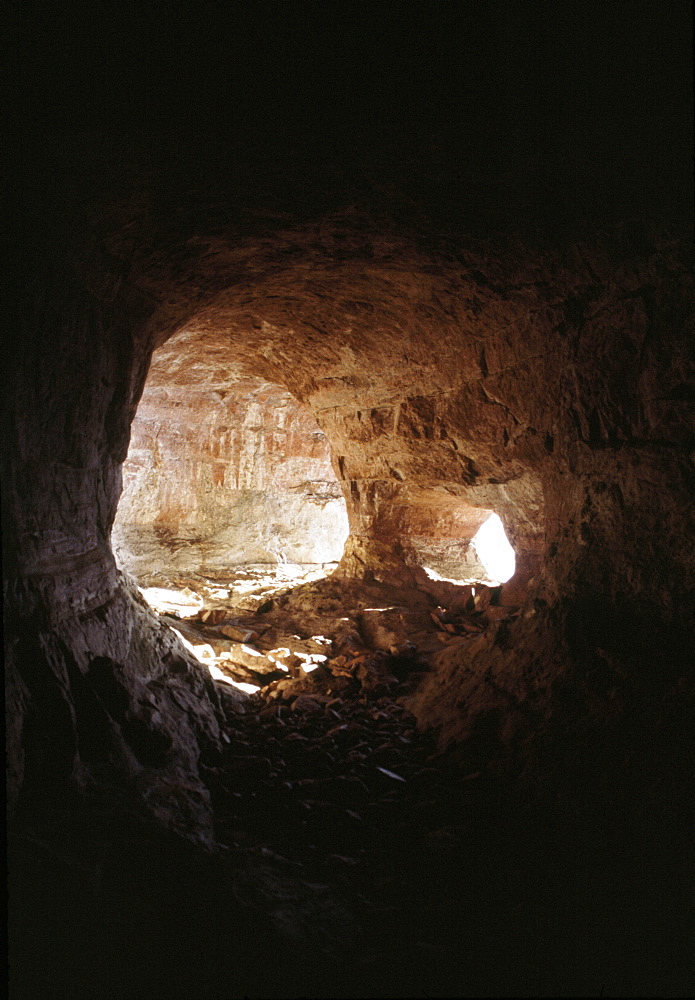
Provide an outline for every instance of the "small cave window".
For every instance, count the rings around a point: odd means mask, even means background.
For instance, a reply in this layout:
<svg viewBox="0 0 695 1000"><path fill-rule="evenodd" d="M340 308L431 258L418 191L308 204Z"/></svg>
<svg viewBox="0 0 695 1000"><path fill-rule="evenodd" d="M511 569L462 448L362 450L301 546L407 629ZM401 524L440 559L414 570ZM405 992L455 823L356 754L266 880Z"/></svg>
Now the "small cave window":
<svg viewBox="0 0 695 1000"><path fill-rule="evenodd" d="M445 580L458 584L477 583L493 586L508 582L514 574L516 566L515 553L506 535L501 518L496 513L491 513L481 526L460 555L457 566L452 564L451 556L446 560L447 564L444 568L438 559L438 565L451 575L444 575L432 566L423 565L424 571L434 580Z"/></svg>
<svg viewBox="0 0 695 1000"><path fill-rule="evenodd" d="M507 582L514 574L516 566L516 560L515 553L508 539L501 518L494 512L484 523L473 538L471 544L478 558L488 573L492 582L501 584Z"/></svg>
<svg viewBox="0 0 695 1000"><path fill-rule="evenodd" d="M123 489L111 540L118 566L135 576L153 607L190 613L201 600L200 580L239 599L271 593L274 588L328 575L340 560L348 533L345 499L332 467L327 440L308 410L279 385L224 369L223 378L195 362L172 370L171 363L158 363L157 353L132 427L129 453L123 467Z"/></svg>
<svg viewBox="0 0 695 1000"><path fill-rule="evenodd" d="M495 511L471 506L461 498L451 496L435 489L404 493L396 507L395 522L398 526L407 562L424 570L431 579L459 584L483 584L493 587L506 582L515 574L516 556L505 532L502 520Z"/></svg>

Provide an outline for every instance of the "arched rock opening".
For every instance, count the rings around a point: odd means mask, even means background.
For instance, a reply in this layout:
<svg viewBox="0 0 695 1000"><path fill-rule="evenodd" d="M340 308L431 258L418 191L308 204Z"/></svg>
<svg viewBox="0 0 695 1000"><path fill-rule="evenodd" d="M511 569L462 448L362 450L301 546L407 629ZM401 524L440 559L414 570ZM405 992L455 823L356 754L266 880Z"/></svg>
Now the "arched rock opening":
<svg viewBox="0 0 695 1000"><path fill-rule="evenodd" d="M432 336L447 338L456 322L453 312L441 305L440 295L453 303L456 269L439 267L434 279L425 261L413 256L411 272L387 263L381 277L351 262L335 270L315 259L315 245L308 259L270 278L264 274L219 293L186 324L196 333L188 336L202 365L215 366L229 352L248 369L287 387L312 413L330 445L334 468L346 499L351 533L340 568L348 576L376 573L376 579L407 583L428 558L445 566L461 562L457 578L480 577L481 565L464 566L474 532L493 511L502 518L518 557L517 584L534 578L545 535L543 487L537 461L515 454L509 443L518 418L498 419L486 396L479 404L480 357L472 342L456 362L432 357L430 346ZM409 346L406 354L389 341L392 326L404 331ZM166 348L173 357L187 335L177 334ZM425 309L418 305L420 296L435 302Z"/></svg>
<svg viewBox="0 0 695 1000"><path fill-rule="evenodd" d="M325 436L305 409L281 386L235 371L230 359L196 356L195 337L185 331L155 354L132 428L129 452L123 468L123 490L111 538L118 564L144 582L172 575L224 575L254 564L267 570L292 565L295 577L331 571L341 558L348 528L343 494L332 468Z"/></svg>
<svg viewBox="0 0 695 1000"><path fill-rule="evenodd" d="M178 333L155 353L132 427L129 451L123 467L123 488L110 540L119 566L150 585L171 575L224 573L251 565L295 566L294 578L333 570L342 556L348 528L344 497L333 467L326 437L308 412L282 387L237 370L225 352L223 333L213 345L202 345L194 327ZM346 484L355 534L375 537L401 556L406 567L424 569L430 579L459 583L484 583L495 586L514 576L514 554L495 511L472 505L455 484L424 486L401 483L405 475L396 467L390 471L395 484L371 484L365 504L358 483ZM380 417L387 425L389 408L380 410ZM486 559L475 540L484 538ZM434 432L426 425L421 432L426 438Z"/></svg>

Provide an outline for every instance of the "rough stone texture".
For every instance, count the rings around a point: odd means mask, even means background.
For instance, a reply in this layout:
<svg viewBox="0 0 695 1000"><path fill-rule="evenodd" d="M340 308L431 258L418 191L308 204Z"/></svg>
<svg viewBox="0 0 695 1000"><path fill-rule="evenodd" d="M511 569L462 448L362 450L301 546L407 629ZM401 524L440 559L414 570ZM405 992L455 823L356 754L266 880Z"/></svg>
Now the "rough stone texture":
<svg viewBox="0 0 695 1000"><path fill-rule="evenodd" d="M231 189L205 155L174 148L168 171L158 173L140 150L107 145L96 154L78 138L46 146L46 192L58 177L63 200L32 205L41 250L12 327L16 340L7 368L5 489L8 635L58 634L84 676L94 656L112 661L133 702L141 701L136 677L155 679L169 673L155 642L133 638L131 604L108 548L130 431L153 349L175 335L203 370L225 369L229 357L247 376L283 387L311 412L326 440L347 504L350 534L338 574L442 592L425 579L416 549L454 537L465 546L484 511L497 511L517 554L517 574L502 590L501 602L522 608L522 614L469 660L449 655L412 701L421 723L441 725L449 738L467 735L479 717L501 732L510 704L530 712L536 728L574 700L575 721L627 716L634 690L690 691L687 639L693 635L692 280L687 243L663 223L574 224L558 235L466 211L460 201L448 216L423 181L418 202L407 201L406 160L391 187L287 161ZM65 740L78 747L80 726L73 687L54 645L44 643L42 657L23 646L10 659L10 763L17 793L38 732L28 719L44 715L41 691L54 686ZM191 718L190 739L164 709L165 691L156 696L163 726L189 769L213 728L214 702L203 696ZM119 625L103 623L108 608L117 608ZM78 773L71 752L60 773Z"/></svg>
<svg viewBox="0 0 695 1000"><path fill-rule="evenodd" d="M137 326L144 313L138 299L103 305L82 296L78 307L68 284L48 282L34 300L35 313L22 317L23 348L12 356L11 369L18 392L9 400L6 414L17 432L5 478L5 588L9 795L13 807L23 786L42 797L70 787L84 791L113 788L135 807L189 836L210 838L210 797L197 771L201 749L219 746L218 705L214 687L168 629L163 629L142 602L133 583L118 573L107 542L120 488L120 467L127 447L128 431L146 368L127 350L133 332L124 335L124 321ZM59 355L48 345L66 322L71 333Z"/></svg>
<svg viewBox="0 0 695 1000"><path fill-rule="evenodd" d="M18 53L17 148L11 142L3 280L2 504L9 771L20 1000L44 996L228 1000L233 996L687 995L691 986L692 756L695 622L693 560L692 6L684 0L549 4L386 4L233 4L232 31L221 32L208 4L162 15L158 6L63 3L21 6ZM407 672L411 720L404 706L318 701L308 681L296 713L279 697L272 726L208 674L138 600L134 584L117 569L110 542L133 421L155 348L187 370L239 374L289 393L318 422L346 503L350 534L338 572L272 602L267 615L280 636L326 625L373 644L379 671L346 658L357 679L336 674L330 686L379 690ZM500 514L517 554L517 575L490 594L484 631L467 632L455 585L426 577L431 555L467 554L475 524L490 509ZM414 626L432 667L423 677L411 645ZM298 852L283 856L289 803ZM273 891L257 868L285 871ZM265 596L240 609L262 619ZM361 828L365 853L349 864Z"/></svg>
<svg viewBox="0 0 695 1000"><path fill-rule="evenodd" d="M167 569L186 573L219 570L245 563L335 563L340 559L348 529L343 496L331 465L326 439L310 415L283 389L253 378L236 376L219 359L212 368L205 366L188 347L185 334L157 354L133 426L128 457L123 470L124 486L111 539L119 565L141 577Z"/></svg>

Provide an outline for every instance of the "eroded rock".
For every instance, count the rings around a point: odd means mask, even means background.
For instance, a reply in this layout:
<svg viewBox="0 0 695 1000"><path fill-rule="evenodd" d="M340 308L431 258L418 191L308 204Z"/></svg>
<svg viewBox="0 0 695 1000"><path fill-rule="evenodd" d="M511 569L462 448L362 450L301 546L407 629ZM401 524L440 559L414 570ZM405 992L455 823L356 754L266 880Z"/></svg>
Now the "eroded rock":
<svg viewBox="0 0 695 1000"><path fill-rule="evenodd" d="M560 238L498 221L483 233L468 226L462 204L445 233L430 191L416 211L401 211L408 179L394 164L393 197L383 200L326 170L319 199L316 179L279 194L283 215L255 215L246 209L278 175L249 177L243 208L202 162L183 172L177 213L160 212L157 174L119 145L87 180L85 152L68 143L51 150L64 184L62 199L42 201L51 234L15 320L17 350L8 370L5 426L6 588L10 634L52 636L42 660L31 645L10 637L11 770L17 791L41 771L41 714L55 719L61 774L71 774L81 754L68 661L82 673L97 656L121 667L130 699L139 703L139 684L168 683L175 642L126 591L109 547L131 427L153 355L153 381L144 402L144 441L137 494L155 551L216 564L229 594L229 567L216 563L226 529L228 491L248 488L249 455L258 453L261 476L277 475L281 507L297 485L320 482L315 511L329 510L337 494L327 461L345 499L350 534L330 588L305 590L295 603L273 597L266 619L292 612L280 630L310 638L343 617L345 643L366 608L415 604L451 609L456 584L426 575L435 554L465 560L479 522L491 511L498 513L516 553L516 574L503 585L483 634L449 638L435 623L424 644L442 643L437 666L413 698L419 722L463 738L478 715L525 705L545 721L563 713L573 690L578 718L608 720L617 702L595 690L581 667L604 651L624 679L623 703L647 674L664 693L691 670L683 639L693 632L692 472L688 380L692 367L692 280L687 245L661 221L579 227ZM175 713L160 712L164 730L179 730L169 766L195 773L201 745L218 742L214 688L188 664L185 681L200 689L200 704L181 727ZM235 538L266 559L275 518L253 501ZM237 586L234 615L266 607L272 591L242 595ZM287 395L309 411L325 441L291 431L308 425ZM157 439L165 473L150 498L145 483L155 464ZM385 621L379 645L402 649L400 629ZM243 402L223 394L241 377L255 380ZM374 592L374 604L352 603L354 582ZM187 473L177 475L175 440L179 431ZM186 518L193 508L206 536L188 530ZM133 716L154 733L160 726L145 715ZM123 772L134 766L123 738ZM269 421L264 429L254 422L262 409ZM242 430L254 446L241 448Z"/></svg>
<svg viewBox="0 0 695 1000"><path fill-rule="evenodd" d="M142 577L163 572L206 573L252 563L326 564L339 561L348 529L344 498L332 468L325 436L307 411L283 388L233 371L233 357L217 354L204 364L190 356L183 339L177 351L171 347L156 355L133 427L128 458L124 465L124 487L111 539L120 565Z"/></svg>

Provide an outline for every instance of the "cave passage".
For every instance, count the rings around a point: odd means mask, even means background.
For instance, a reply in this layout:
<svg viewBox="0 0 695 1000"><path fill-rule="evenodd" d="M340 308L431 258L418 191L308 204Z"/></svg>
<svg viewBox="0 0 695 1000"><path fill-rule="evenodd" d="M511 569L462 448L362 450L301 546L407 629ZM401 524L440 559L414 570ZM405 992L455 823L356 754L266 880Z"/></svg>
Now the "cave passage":
<svg viewBox="0 0 695 1000"><path fill-rule="evenodd" d="M166 611L173 600L189 610L197 599L180 591L201 578L221 584L211 596L222 596L225 586L238 595L271 592L274 586L320 578L333 570L341 556L348 531L346 504L332 467L326 437L308 412L282 387L251 376L236 376L217 370L207 382L195 381L195 364L183 384L174 381L156 358L132 427L130 448L123 470L123 490L112 534L113 549L120 567L133 574L144 587L154 606ZM169 593L172 586L179 589L178 598Z"/></svg>
<svg viewBox="0 0 695 1000"><path fill-rule="evenodd" d="M400 484L392 503L379 508L373 520L377 535L400 552L404 568L426 575L433 585L425 618L396 595L387 607L369 607L375 602L364 595L353 608L354 598L336 589L335 614L309 628L315 594L304 597L300 585L326 579L337 569L350 531L348 510L326 437L309 410L284 387L231 365L224 351L209 351L197 332L183 331L155 354L131 430L130 448L122 470L123 489L112 533L112 547L119 567L136 578L142 596L214 680L245 694L292 702L293 697L316 696L319 665L328 677L353 681L358 664L362 672L354 694L364 686L386 691L397 679L380 663L377 671L366 650L384 657L403 656L406 674L423 668L422 656L454 637L484 631L489 624L490 589L512 578L516 557L497 513L437 489ZM452 616L436 605L437 584L455 585L453 603L461 614ZM272 627L264 616L275 600L277 612ZM328 634L348 642L344 649L324 636ZM298 589L283 612L281 599Z"/></svg>
<svg viewBox="0 0 695 1000"><path fill-rule="evenodd" d="M128 18L125 5L25 4L14 22L18 94L4 302L8 305L0 412L11 1000L240 1000L244 998L684 996L693 995L693 724L695 720L695 327L692 256L692 2L598 3L225 4L163 17L152 3Z"/></svg>
<svg viewBox="0 0 695 1000"><path fill-rule="evenodd" d="M349 516L341 484L335 473L328 440L311 413L285 388L231 364L224 349L211 350L196 330L183 330L153 356L148 379L131 428L130 448L122 470L123 489L112 533L112 547L119 567L135 576L149 605L159 612L189 616L200 611L206 602L229 599L252 610L261 601L284 587L322 578L336 569L349 534ZM425 572L430 580L460 585L482 584L493 587L509 581L515 570L515 555L498 514L435 489L422 489L405 483L374 521L385 543L399 546L405 565Z"/></svg>

